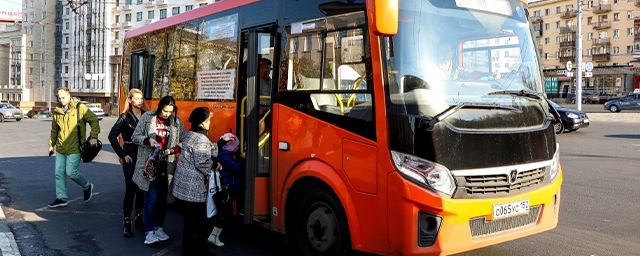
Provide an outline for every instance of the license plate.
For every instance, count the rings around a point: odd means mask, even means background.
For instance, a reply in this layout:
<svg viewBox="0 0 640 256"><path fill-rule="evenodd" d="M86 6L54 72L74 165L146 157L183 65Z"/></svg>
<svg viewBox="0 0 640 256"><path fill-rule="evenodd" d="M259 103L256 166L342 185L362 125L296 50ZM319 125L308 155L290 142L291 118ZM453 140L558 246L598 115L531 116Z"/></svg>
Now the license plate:
<svg viewBox="0 0 640 256"><path fill-rule="evenodd" d="M584 123L589 123L589 119L584 119Z"/></svg>
<svg viewBox="0 0 640 256"><path fill-rule="evenodd" d="M493 219L505 218L510 216L529 213L529 199L515 202L497 205L493 205Z"/></svg>

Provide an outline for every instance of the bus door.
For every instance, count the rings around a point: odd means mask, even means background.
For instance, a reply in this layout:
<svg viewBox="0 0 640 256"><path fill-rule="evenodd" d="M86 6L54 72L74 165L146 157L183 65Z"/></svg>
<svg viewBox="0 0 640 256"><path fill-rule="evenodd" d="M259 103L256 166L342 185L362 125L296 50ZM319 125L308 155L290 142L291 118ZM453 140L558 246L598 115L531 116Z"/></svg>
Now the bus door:
<svg viewBox="0 0 640 256"><path fill-rule="evenodd" d="M241 139L243 147L242 155L246 158L246 166L244 200L241 212L244 216L243 223L248 224L255 222L270 227L271 219L270 211L271 207L271 158L272 110L271 99L273 88L277 83L277 72L273 71L275 60L276 26L271 26L256 28L252 28L242 33L242 62L240 78L246 86L239 88L240 104L239 108L241 113L239 118ZM246 76L242 70L246 66Z"/></svg>

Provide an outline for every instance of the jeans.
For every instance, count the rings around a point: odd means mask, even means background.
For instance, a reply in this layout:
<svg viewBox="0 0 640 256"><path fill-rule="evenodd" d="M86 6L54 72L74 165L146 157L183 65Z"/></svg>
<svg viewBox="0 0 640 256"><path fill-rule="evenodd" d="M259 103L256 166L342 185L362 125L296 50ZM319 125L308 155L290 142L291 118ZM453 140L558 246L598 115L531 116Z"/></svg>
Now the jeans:
<svg viewBox="0 0 640 256"><path fill-rule="evenodd" d="M56 198L66 201L68 200L66 188L66 175L73 181L84 189L88 189L90 187L90 183L84 177L84 176L77 171L78 166L81 158L79 153L67 155L59 153L56 153L55 179L56 181Z"/></svg>
<svg viewBox="0 0 640 256"><path fill-rule="evenodd" d="M167 179L166 175L157 175L155 180L151 182L149 186L149 190L145 192L145 196L143 214L143 220L145 228L145 231L153 231L155 227L163 227L165 217L167 208L167 196L168 186Z"/></svg>
<svg viewBox="0 0 640 256"><path fill-rule="evenodd" d="M140 190L138 186L132 180L133 175L135 167L135 160L131 164L123 163L123 172L125 180L125 196L123 201L123 205L124 217L130 217L134 206L134 198L135 200L135 210L137 215L143 213L144 199L144 191Z"/></svg>

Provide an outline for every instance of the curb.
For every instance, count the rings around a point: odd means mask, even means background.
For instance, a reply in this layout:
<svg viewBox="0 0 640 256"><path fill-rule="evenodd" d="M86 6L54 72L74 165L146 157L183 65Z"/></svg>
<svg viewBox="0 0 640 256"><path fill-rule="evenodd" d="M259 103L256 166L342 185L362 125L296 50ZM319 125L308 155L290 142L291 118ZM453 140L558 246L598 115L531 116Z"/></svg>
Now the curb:
<svg viewBox="0 0 640 256"><path fill-rule="evenodd" d="M16 242L13 234L8 226L4 212L0 204L0 256L21 256Z"/></svg>

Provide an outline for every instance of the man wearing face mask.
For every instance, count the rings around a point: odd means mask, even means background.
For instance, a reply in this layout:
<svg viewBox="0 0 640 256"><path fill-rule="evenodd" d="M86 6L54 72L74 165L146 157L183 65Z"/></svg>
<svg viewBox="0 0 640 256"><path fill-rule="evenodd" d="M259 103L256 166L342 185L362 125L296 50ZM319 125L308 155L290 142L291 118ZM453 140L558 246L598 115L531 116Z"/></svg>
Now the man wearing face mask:
<svg viewBox="0 0 640 256"><path fill-rule="evenodd" d="M77 170L81 158L80 154L78 137L82 138L86 138L86 127L85 122L90 123L91 129L89 142L91 146L97 146L97 138L100 130L98 117L84 105L76 101L71 101L70 90L66 87L60 87L57 92L59 102L53 112L53 116L51 132L49 143L49 155L53 154L55 148L56 156L55 176L56 182L56 198L53 203L47 205L51 208L67 206L66 176L83 188L83 193L84 201L88 202L92 196L93 185L81 174ZM81 126L77 126L78 122L80 122Z"/></svg>

